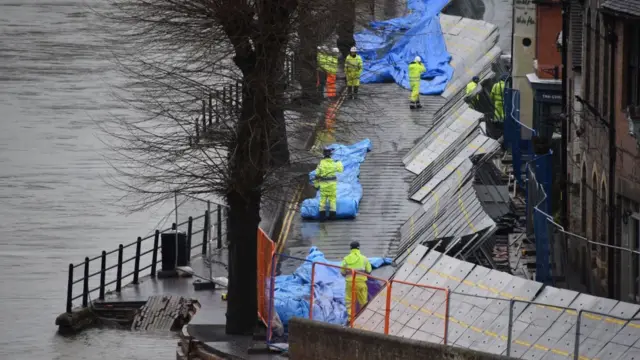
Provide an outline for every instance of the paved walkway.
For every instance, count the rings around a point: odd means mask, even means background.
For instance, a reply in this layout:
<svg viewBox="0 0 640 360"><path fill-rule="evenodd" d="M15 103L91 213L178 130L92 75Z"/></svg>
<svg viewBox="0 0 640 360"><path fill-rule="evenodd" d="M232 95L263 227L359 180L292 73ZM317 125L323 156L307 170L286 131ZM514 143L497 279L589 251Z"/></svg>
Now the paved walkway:
<svg viewBox="0 0 640 360"><path fill-rule="evenodd" d="M348 253L350 241L356 240L360 242L362 252L368 256L393 256L398 245L396 240L399 229L421 205L408 199L409 186L415 175L406 170L402 158L433 125L434 116L449 99L454 99L472 77L482 72L479 59L487 54L496 54L500 51L494 46L497 39L497 27L482 21L465 19L455 16L441 15L441 22L448 48L453 58L451 63L455 70L454 77L450 82L443 96L421 96L423 110L411 111L408 105L409 91L394 84L366 84L361 87L360 100L346 100L339 110L336 125L336 143L353 143L368 137L372 143L372 149L361 166L360 181L363 187L363 197L356 219L319 222L302 220L298 208L290 209L286 215L281 238L281 247L287 255L304 258L311 245L318 246L329 260L338 260ZM298 261L290 260L284 262L282 273L290 273L299 265ZM304 199L297 197L293 200L296 204Z"/></svg>

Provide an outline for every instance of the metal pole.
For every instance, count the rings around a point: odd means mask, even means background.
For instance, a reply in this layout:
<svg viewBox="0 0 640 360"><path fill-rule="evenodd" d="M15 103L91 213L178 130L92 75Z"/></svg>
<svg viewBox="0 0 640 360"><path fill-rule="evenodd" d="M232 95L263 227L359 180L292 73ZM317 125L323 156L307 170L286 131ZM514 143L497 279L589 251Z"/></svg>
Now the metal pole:
<svg viewBox="0 0 640 360"><path fill-rule="evenodd" d="M268 321L267 328L267 343L269 344L271 340L272 330L272 315L274 303L275 270L277 253L274 253L272 257L271 268L269 294L270 292L269 301L268 316L267 323Z"/></svg>
<svg viewBox="0 0 640 360"><path fill-rule="evenodd" d="M220 249L222 248L222 206L218 204L217 209L217 248Z"/></svg>
<svg viewBox="0 0 640 360"><path fill-rule="evenodd" d="M123 246L124 245L120 244L118 250L118 256L117 271L116 288L116 292L120 292L121 290L122 271L123 253Z"/></svg>
<svg viewBox="0 0 640 360"><path fill-rule="evenodd" d="M209 261L209 280L213 282L212 271L212 266L211 259L212 261L211 246L211 236L212 238L211 222L207 222L208 227L207 236L207 240L206 240L209 244L208 249L208 253L207 258ZM207 200L207 214L211 214L211 201Z"/></svg>
<svg viewBox="0 0 640 360"><path fill-rule="evenodd" d="M175 214L175 225L174 229L175 233L175 263L174 263L177 269L178 259L179 246L178 237L178 223L179 225L178 216L178 193L176 190L174 193Z"/></svg>
<svg viewBox="0 0 640 360"><path fill-rule="evenodd" d="M138 284L140 263L141 245L142 240L141 237L138 237L136 243L136 254L135 256L134 263L133 284Z"/></svg>
<svg viewBox="0 0 640 360"><path fill-rule="evenodd" d="M82 304L83 308L88 306L89 284L89 258L87 257L85 259L84 266L84 270L83 289Z"/></svg>
<svg viewBox="0 0 640 360"><path fill-rule="evenodd" d="M206 211L205 212L205 218L204 216L205 225L203 229L203 234L202 251L202 255L206 255L207 253L207 243L208 233L207 235L209 224L209 214L208 210Z"/></svg>
<svg viewBox="0 0 640 360"><path fill-rule="evenodd" d="M191 257L191 244L192 240L193 222L193 217L189 215L188 222L187 237L186 241L187 243L186 249L187 253L187 260L190 261Z"/></svg>
<svg viewBox="0 0 640 360"><path fill-rule="evenodd" d="M314 291L315 275L315 268L316 262L313 262L312 265L311 279L310 286L311 287L310 291L309 306L310 304L309 311L309 320L313 320Z"/></svg>
<svg viewBox="0 0 640 360"><path fill-rule="evenodd" d="M576 324L576 331L574 343L574 352L573 356L574 360L579 360L580 337L581 316L583 311L582 309L578 311L578 312Z"/></svg>
<svg viewBox="0 0 640 360"><path fill-rule="evenodd" d="M613 21L606 15L605 19L609 19L608 34L608 39L610 43L609 103L609 175L608 204L609 208L608 227L608 242L611 246L615 244L615 229L616 223L615 204L616 170L616 159L617 155L616 136L616 123L615 98L614 79L616 72L616 54L617 36L615 32ZM613 266L615 259L614 252L609 249L607 258L611 268L608 272L608 297L615 297L615 278L616 272Z"/></svg>
<svg viewBox="0 0 640 360"><path fill-rule="evenodd" d="M561 181L561 223L564 228L568 228L568 174L568 158L567 154L568 140L569 133L568 128L572 115L571 107L567 106L569 99L567 99L568 89L568 76L567 71L569 67L567 63L568 57L568 51L567 36L569 29L569 17L570 5L569 0L562 0L562 45L561 49L562 67L562 111L565 116L562 120L561 129L561 164L563 177Z"/></svg>
<svg viewBox="0 0 640 360"><path fill-rule="evenodd" d="M507 349L506 356L510 358L511 350L512 336L513 316L513 312L515 301L514 299L510 299L509 305L508 322L508 326L507 345Z"/></svg>
<svg viewBox="0 0 640 360"><path fill-rule="evenodd" d="M67 298L66 307L66 311L67 313L71 313L72 309L73 279L73 273L74 267L72 263L70 263L69 266L68 277Z"/></svg>
<svg viewBox="0 0 640 360"><path fill-rule="evenodd" d="M390 318L391 304L391 300L392 286L393 280L392 280L388 283L387 292L385 309L384 328L384 334L387 335L389 334Z"/></svg>
<svg viewBox="0 0 640 360"><path fill-rule="evenodd" d="M106 251L102 250L101 262L100 283L99 296L99 300L103 300L105 296L105 287L106 267Z"/></svg>
<svg viewBox="0 0 640 360"><path fill-rule="evenodd" d="M157 256L159 241L159 237L160 231L156 229L154 236L154 245L152 254L151 275L153 277L155 277L156 273L157 260Z"/></svg>
<svg viewBox="0 0 640 360"><path fill-rule="evenodd" d="M450 300L450 296L451 292L447 289L445 293L446 294L445 305L445 314L444 333L444 337L443 342L444 340L444 344L446 347L448 340L448 326L449 320Z"/></svg>

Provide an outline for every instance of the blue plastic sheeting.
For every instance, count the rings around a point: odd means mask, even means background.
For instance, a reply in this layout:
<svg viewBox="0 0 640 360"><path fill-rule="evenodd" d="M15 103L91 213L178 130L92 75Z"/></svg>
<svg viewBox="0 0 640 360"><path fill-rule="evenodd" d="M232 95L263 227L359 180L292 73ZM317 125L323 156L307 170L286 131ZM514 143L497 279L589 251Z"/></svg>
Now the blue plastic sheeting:
<svg viewBox="0 0 640 360"><path fill-rule="evenodd" d="M427 71L423 74L419 93L426 95L439 95L444 91L453 74L453 69L449 64L451 57L447 50L439 19L439 13L450 0L408 0L407 6L410 11L409 15L384 21L372 22L369 29L356 33L355 38L359 54L363 57L364 67L360 82L367 83L394 82L409 90L408 65L417 56L421 57Z"/></svg>
<svg viewBox="0 0 640 360"><path fill-rule="evenodd" d="M305 262L291 275L285 275L277 276L275 280L274 307L283 325L287 327L289 319L296 317L309 318L309 308L312 261L340 266L340 262L326 260L324 254L313 245L310 249ZM313 319L330 323L344 325L347 320L347 313L345 303L345 279L340 273L340 269L316 265L314 283L314 302ZM369 258L373 269L392 263L392 258ZM369 285L369 301L380 291L380 285L374 282Z"/></svg>
<svg viewBox="0 0 640 360"><path fill-rule="evenodd" d="M336 144L327 146L333 150L332 159L337 161L341 161L344 168L343 172L337 174L336 218L355 218L358 212L359 204L363 194L362 187L359 181L360 169L360 165L365 159L367 151L371 151L371 143L369 139L366 139L349 146ZM306 199L302 202L301 209L301 216L305 219L319 219L319 211L320 193L318 190L315 198ZM312 185L315 178L315 170L308 174Z"/></svg>

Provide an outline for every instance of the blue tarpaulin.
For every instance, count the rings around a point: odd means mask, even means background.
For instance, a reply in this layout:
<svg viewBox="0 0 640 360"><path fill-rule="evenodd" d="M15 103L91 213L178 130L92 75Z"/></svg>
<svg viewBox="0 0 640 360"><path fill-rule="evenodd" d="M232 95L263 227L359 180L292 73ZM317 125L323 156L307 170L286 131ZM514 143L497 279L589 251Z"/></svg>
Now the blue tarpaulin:
<svg viewBox="0 0 640 360"><path fill-rule="evenodd" d="M334 144L327 147L333 149L332 160L341 161L344 168L343 172L337 174L336 218L353 218L357 216L360 201L363 194L362 187L359 181L360 169L360 165L365 159L367 152L371 150L371 143L368 138L352 145L344 145ZM301 209L301 216L306 219L319 219L319 211L320 193L318 190L315 198L306 199L302 202ZM312 184L315 177L315 170L308 175Z"/></svg>
<svg viewBox="0 0 640 360"><path fill-rule="evenodd" d="M296 317L309 318L310 285L311 281L312 261L340 266L340 262L326 260L324 254L313 245L310 249L305 262L291 275L283 275L275 277L274 307L283 325L287 327L289 319ZM313 319L330 323L344 325L347 320L347 315L345 303L345 279L340 273L340 269L324 266L316 265L314 283L314 302ZM372 267L376 268L393 263L391 258L369 258ZM374 282L369 285L369 301L380 291L380 285Z"/></svg>
<svg viewBox="0 0 640 360"><path fill-rule="evenodd" d="M449 1L445 0L408 0L407 6L410 11L406 16L383 21L372 22L369 29L364 30L354 35L359 54L363 57L364 67L360 82L367 83L374 83L394 81L404 88L409 89L408 73L408 65L417 56L421 57L427 71L423 74L419 93L426 95L437 95L442 93L453 74L453 69L449 64L451 57L447 50L439 19L439 13Z"/></svg>

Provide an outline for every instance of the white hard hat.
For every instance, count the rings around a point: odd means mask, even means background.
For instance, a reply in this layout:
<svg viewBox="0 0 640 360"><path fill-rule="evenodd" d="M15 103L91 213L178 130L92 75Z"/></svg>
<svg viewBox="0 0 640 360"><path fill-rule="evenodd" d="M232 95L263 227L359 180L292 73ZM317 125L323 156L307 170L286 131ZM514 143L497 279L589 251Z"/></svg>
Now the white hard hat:
<svg viewBox="0 0 640 360"><path fill-rule="evenodd" d="M356 47L351 47L350 52L357 52L357 51Z"/></svg>
<svg viewBox="0 0 640 360"><path fill-rule="evenodd" d="M421 62L421 58L420 56L416 56L414 59L414 62Z"/></svg>
<svg viewBox="0 0 640 360"><path fill-rule="evenodd" d="M339 53L339 49L336 47L335 46L332 50L332 52L337 53Z"/></svg>

